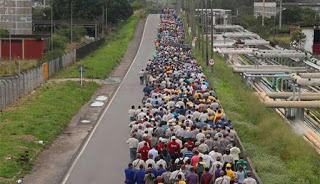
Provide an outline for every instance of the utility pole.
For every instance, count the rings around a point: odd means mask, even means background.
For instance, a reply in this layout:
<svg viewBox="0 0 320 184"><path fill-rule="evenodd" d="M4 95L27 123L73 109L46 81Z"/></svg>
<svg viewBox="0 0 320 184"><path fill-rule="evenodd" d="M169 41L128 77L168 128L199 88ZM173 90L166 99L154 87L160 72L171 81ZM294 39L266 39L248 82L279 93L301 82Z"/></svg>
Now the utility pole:
<svg viewBox="0 0 320 184"><path fill-rule="evenodd" d="M53 38L52 40L53 32L53 0L51 0L51 42L50 40L51 46L51 50L53 50Z"/></svg>
<svg viewBox="0 0 320 184"><path fill-rule="evenodd" d="M201 1L199 0L197 0L197 10L198 8L197 15L197 28L198 38L197 40L198 44L197 42L198 47L198 51L200 51L200 41L201 43L200 36L200 25L199 23L201 19L200 18L200 13Z"/></svg>
<svg viewBox="0 0 320 184"><path fill-rule="evenodd" d="M282 27L282 0L280 0L280 9L279 22L279 29L283 28Z"/></svg>
<svg viewBox="0 0 320 184"><path fill-rule="evenodd" d="M262 26L264 26L265 12L265 0L263 0L263 7L262 20Z"/></svg>
<svg viewBox="0 0 320 184"><path fill-rule="evenodd" d="M106 35L107 35L107 31L108 25L107 27L108 20L107 11L108 13L107 8L108 8L107 4L107 0L106 2L106 6L105 19L106 19L105 22L106 26L105 24Z"/></svg>
<svg viewBox="0 0 320 184"><path fill-rule="evenodd" d="M190 20L189 13L189 0L187 0L186 3L185 9L184 9L186 13L187 19L188 28L189 30L190 23L189 18Z"/></svg>
<svg viewBox="0 0 320 184"><path fill-rule="evenodd" d="M73 11L72 0L71 0L70 7L71 5L70 9L71 7L71 23L70 21L71 25L71 41L70 39L72 45L73 39Z"/></svg>
<svg viewBox="0 0 320 184"><path fill-rule="evenodd" d="M211 60L213 57L213 28L214 24L213 26L214 19L213 12L213 0L211 0Z"/></svg>
<svg viewBox="0 0 320 184"><path fill-rule="evenodd" d="M209 55L208 51L209 53L208 46L208 42L209 44L208 39L208 2L209 1L205 0L206 11L205 22L205 31L206 47L206 63L207 67L209 65L208 60L209 62L208 53Z"/></svg>
<svg viewBox="0 0 320 184"><path fill-rule="evenodd" d="M191 21L191 25L192 37L193 39L196 35L195 22L195 0L190 1L192 2L192 4L191 9L192 7L191 14L192 16Z"/></svg>
<svg viewBox="0 0 320 184"><path fill-rule="evenodd" d="M202 45L201 43L202 51L202 58L204 58L204 35L203 37L204 33L204 23L205 25L204 18L205 18L204 13L205 4L206 3L202 2L202 12L201 23L202 31L201 35Z"/></svg>
<svg viewBox="0 0 320 184"><path fill-rule="evenodd" d="M9 57L10 67L11 65L10 70L11 70L10 74L13 74L13 70L12 57L12 41L11 30L9 30Z"/></svg>

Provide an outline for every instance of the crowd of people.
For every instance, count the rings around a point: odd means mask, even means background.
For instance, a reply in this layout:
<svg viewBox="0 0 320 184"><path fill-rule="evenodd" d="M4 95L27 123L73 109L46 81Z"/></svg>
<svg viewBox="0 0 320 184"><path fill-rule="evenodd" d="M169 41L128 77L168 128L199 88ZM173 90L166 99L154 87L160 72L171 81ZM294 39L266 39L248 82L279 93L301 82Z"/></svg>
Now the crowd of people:
<svg viewBox="0 0 320 184"><path fill-rule="evenodd" d="M125 170L125 184L231 184L256 184L255 179L251 177L251 173L235 141L236 133L233 129L231 121L226 116L213 89L208 83L201 67L194 58L191 50L183 44L185 34L182 20L174 9L164 9L158 29L158 34L155 41L156 49L153 54L154 58L149 60L145 69L139 72L140 82L143 87L144 96L140 106L133 105L128 112L130 121L131 137L125 142L129 145L131 162Z"/></svg>

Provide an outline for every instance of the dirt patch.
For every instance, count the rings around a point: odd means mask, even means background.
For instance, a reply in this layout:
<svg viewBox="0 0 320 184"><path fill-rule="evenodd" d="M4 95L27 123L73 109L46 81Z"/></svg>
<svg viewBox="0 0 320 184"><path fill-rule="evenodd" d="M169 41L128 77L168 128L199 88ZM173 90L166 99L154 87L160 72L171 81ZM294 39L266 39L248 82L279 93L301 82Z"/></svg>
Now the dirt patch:
<svg viewBox="0 0 320 184"><path fill-rule="evenodd" d="M35 141L38 139L34 136L30 135L25 135L21 136L18 136L17 139L24 141Z"/></svg>
<svg viewBox="0 0 320 184"><path fill-rule="evenodd" d="M1 177L0 178L0 182L9 182L11 180L6 178Z"/></svg>

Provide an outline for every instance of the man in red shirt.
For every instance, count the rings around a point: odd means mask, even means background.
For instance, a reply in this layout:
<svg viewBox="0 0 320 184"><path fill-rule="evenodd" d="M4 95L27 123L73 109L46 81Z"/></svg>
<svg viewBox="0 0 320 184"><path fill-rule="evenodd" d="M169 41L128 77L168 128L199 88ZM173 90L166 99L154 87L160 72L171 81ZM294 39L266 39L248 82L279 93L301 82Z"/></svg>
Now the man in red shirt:
<svg viewBox="0 0 320 184"><path fill-rule="evenodd" d="M195 146L194 143L192 139L193 138L189 138L186 143L190 146L191 146L192 150Z"/></svg>
<svg viewBox="0 0 320 184"><path fill-rule="evenodd" d="M141 155L141 159L145 161L148 159L148 153L150 149L147 142L145 142L143 147L141 147L138 151L138 153L142 154Z"/></svg>
<svg viewBox="0 0 320 184"><path fill-rule="evenodd" d="M164 148L163 140L160 140L157 144L157 148L158 152L161 152Z"/></svg>
<svg viewBox="0 0 320 184"><path fill-rule="evenodd" d="M180 147L179 143L176 142L176 137L174 136L172 136L171 140L168 144L167 146L169 150L171 155L175 153L175 149L177 149L178 153L180 153Z"/></svg>

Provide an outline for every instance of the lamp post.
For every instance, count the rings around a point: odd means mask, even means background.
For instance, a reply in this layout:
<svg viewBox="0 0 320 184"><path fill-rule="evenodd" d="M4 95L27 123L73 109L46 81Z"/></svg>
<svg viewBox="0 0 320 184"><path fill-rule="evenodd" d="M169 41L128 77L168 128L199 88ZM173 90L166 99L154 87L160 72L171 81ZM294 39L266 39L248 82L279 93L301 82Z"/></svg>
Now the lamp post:
<svg viewBox="0 0 320 184"><path fill-rule="evenodd" d="M72 2L74 1L71 0L70 6L71 12L71 18L70 22L71 26L71 41L70 39L72 45L73 40L73 7Z"/></svg>
<svg viewBox="0 0 320 184"><path fill-rule="evenodd" d="M213 57L213 28L214 24L213 26L214 19L213 12L213 0L211 0L211 60Z"/></svg>
<svg viewBox="0 0 320 184"><path fill-rule="evenodd" d="M208 24L209 26L208 21L208 4L207 0L205 0L206 15L205 20L205 30L206 46L206 62L207 66L209 65L209 61L208 54L209 50L208 49L208 42L209 44L208 39Z"/></svg>
<svg viewBox="0 0 320 184"><path fill-rule="evenodd" d="M51 50L53 50L53 42L52 38L53 34L53 0L51 0L51 38L50 42L51 46Z"/></svg>

